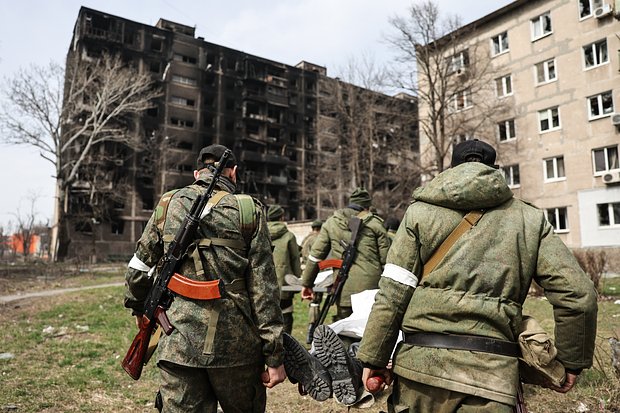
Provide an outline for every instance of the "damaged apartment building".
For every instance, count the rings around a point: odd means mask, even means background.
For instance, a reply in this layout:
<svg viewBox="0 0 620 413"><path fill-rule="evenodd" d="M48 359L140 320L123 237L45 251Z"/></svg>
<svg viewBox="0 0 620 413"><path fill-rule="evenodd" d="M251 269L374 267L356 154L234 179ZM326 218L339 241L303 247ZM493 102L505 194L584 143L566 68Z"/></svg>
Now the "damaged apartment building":
<svg viewBox="0 0 620 413"><path fill-rule="evenodd" d="M115 201L108 222L99 222L89 219L93 207L79 195L85 190L78 183L69 188L66 201L71 241L68 256L95 256L99 259L123 259L131 255L135 245L160 196L169 190L192 183L196 157L201 147L214 143L222 144L232 149L239 163L238 191L254 196L266 205L277 203L284 207L286 220L308 220L327 217L335 208L344 206L348 194L326 196L317 186L316 171L322 158L321 141L327 150L335 149L327 143L339 138L332 133L321 134L321 118L334 118L333 113L326 116L320 106L330 93L321 90L323 86L345 83L326 76L326 68L303 61L294 67L211 43L195 35L195 28L162 19L151 26L82 7L75 25L69 56L94 59L103 53L118 54L131 65L144 73L150 73L163 94L137 122L137 130L147 147L158 147L157 151L102 147L101 151L114 152L107 176L122 176L130 180L121 200ZM396 102L398 109L384 125L392 134L396 130L407 139L407 153L417 154L416 102L410 97L393 97L369 91L385 103ZM383 147L389 147L388 132L375 131L383 140ZM389 157L382 157L383 167L389 172ZM336 187L348 191L347 184L341 183ZM386 190L395 183L386 181ZM399 180L398 176L383 179Z"/></svg>

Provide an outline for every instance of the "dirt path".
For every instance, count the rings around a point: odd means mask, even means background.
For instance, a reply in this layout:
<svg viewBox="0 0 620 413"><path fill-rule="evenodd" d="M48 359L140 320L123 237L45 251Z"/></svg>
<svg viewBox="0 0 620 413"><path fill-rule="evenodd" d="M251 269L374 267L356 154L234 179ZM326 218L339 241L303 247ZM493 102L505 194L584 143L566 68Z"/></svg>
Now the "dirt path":
<svg viewBox="0 0 620 413"><path fill-rule="evenodd" d="M0 305L7 304L14 301L31 298L45 297L77 291L99 288L111 287L124 285L124 282L117 282L113 283L110 283L95 285L71 288L67 288L50 290L31 292L21 293L10 295L0 296Z"/></svg>

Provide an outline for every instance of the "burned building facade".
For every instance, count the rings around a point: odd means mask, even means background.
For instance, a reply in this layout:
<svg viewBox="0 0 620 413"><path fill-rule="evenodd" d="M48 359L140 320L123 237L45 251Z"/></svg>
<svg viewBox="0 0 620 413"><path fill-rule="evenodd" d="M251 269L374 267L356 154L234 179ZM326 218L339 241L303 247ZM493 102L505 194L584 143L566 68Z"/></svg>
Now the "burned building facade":
<svg viewBox="0 0 620 413"><path fill-rule="evenodd" d="M239 161L238 189L259 199L266 204L278 203L284 207L287 220L305 220L327 215L342 202L323 202L313 172L318 166L319 142L331 139L320 134L319 123L322 94L319 86L327 80L326 68L303 61L294 67L211 43L195 35L195 28L161 19L154 27L82 7L76 22L69 54L80 59L95 59L103 53L118 54L130 65L143 73L149 73L163 93L136 123L135 131L144 144L138 150L111 145L100 148L111 159L109 176L123 176L125 184L106 207L113 209L107 220L100 222L88 221L94 207L81 194L85 190L76 182L67 192L67 219L72 220L70 256L96 254L99 259L124 258L130 255L159 197L169 190L191 183L197 152L204 146L217 142L231 148ZM400 99L405 116L401 120L410 124L416 103ZM412 151L416 151L415 128L407 124ZM394 100L398 98L382 95L383 99Z"/></svg>

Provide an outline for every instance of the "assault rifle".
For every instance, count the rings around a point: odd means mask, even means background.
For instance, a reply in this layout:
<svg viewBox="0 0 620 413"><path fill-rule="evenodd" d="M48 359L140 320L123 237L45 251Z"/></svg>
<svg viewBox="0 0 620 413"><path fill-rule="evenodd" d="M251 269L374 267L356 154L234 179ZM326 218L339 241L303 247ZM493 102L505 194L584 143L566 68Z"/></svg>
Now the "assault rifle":
<svg viewBox="0 0 620 413"><path fill-rule="evenodd" d="M231 150L226 150L217 164L212 180L207 188L206 192L195 200L191 208L162 259L161 272L156 278L148 294L144 308L144 312L139 323L139 330L121 364L124 370L136 381L140 378L143 366L148 359L147 354L151 337L159 324L165 334L170 335L174 329L166 314L174 299L174 295L168 288L168 284L180 266L181 260L187 248L195 239L195 235L204 209L212 195L226 163L231 154Z"/></svg>
<svg viewBox="0 0 620 413"><path fill-rule="evenodd" d="M357 242L362 223L362 220L356 216L350 219L348 225L351 232L351 241L347 244L343 239L341 242L345 248L341 259L334 259L324 260L318 263L319 269L322 270L329 268L339 269L338 274L333 283L317 318L314 322L309 325L307 335L307 344L312 343L314 330L320 325L324 323L330 308L337 301L341 294L344 285L347 279L357 251Z"/></svg>

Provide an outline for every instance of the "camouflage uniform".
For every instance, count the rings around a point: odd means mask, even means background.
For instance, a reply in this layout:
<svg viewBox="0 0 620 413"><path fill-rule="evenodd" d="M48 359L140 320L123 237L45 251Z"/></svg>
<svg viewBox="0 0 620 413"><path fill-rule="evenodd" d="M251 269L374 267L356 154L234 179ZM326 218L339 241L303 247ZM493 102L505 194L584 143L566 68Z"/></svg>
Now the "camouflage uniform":
<svg viewBox="0 0 620 413"><path fill-rule="evenodd" d="M366 290L376 289L386 258L389 247L389 241L381 219L369 211L361 211L348 207L337 211L325 221L318 236L312 246L307 264L302 277L302 283L304 287L312 287L318 273L318 262L326 258L329 253L334 257L341 257L345 249L340 241L350 242L351 235L348 225L350 219L355 216L360 216L362 223L357 244L357 252L347 280L337 303L338 313L334 320L348 317L352 312L350 295Z"/></svg>
<svg viewBox="0 0 620 413"><path fill-rule="evenodd" d="M285 223L281 221L268 222L268 226L273 246L273 255L278 281L280 288L285 285L284 276L291 273L297 277L301 277L301 267L299 249L295 236L287 227ZM281 291L280 294L280 305L283 312L285 326L283 330L291 335L293 323L293 301L294 293Z"/></svg>
<svg viewBox="0 0 620 413"><path fill-rule="evenodd" d="M369 366L387 366L399 331L481 336L515 342L522 317L522 306L533 279L544 288L547 299L554 307L556 342L558 358L566 368L575 370L591 367L596 331L596 294L592 283L580 268L570 251L556 235L540 210L513 197L500 171L481 163L469 162L444 171L425 187L416 190L389 253L376 298L357 357ZM416 384L475 398L475 403L484 402L491 406L487 411L508 411L515 402L518 380L517 358L490 353L415 346L401 342L395 350L393 362L397 383L392 401L394 405L405 404L409 409L391 411L428 412L454 411L440 405L442 398L422 401ZM419 282L424 264L469 210L486 209L478 224L459 238L433 271Z"/></svg>
<svg viewBox="0 0 620 413"><path fill-rule="evenodd" d="M255 206L256 230L247 234L241 231L239 207L235 196L227 194L220 201L200 223L197 238L214 238L234 240L242 247L217 246L213 245L201 249L204 275L199 275L194 260L190 257L192 245L182 263L179 272L186 277L198 280L221 278L226 284L227 296L214 300L196 300L177 296L167 314L175 329L170 336L162 336L158 349L158 364L162 370L162 383L161 392L166 412L215 411L218 400L224 411L265 411L266 393L260 377L265 365L272 367L280 366L283 361L282 332L282 316L279 304L279 292L266 223L260 203ZM153 279L148 270L155 267L170 243L195 199L205 191L212 175L207 169L202 169L197 182L174 193L167 210L163 232L157 227L162 213L161 202L147 224L126 274L127 291L125 298L125 306L140 314ZM229 179L221 176L217 189L233 193L236 185Z"/></svg>

